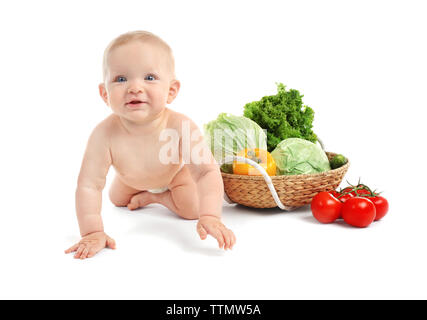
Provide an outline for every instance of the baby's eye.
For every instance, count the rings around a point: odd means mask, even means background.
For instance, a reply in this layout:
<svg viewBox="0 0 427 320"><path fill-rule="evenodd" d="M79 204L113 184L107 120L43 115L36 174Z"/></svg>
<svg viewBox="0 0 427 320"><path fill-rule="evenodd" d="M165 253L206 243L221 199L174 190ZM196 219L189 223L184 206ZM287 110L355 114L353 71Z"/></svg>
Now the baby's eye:
<svg viewBox="0 0 427 320"><path fill-rule="evenodd" d="M114 81L117 82L125 82L126 80L127 79L123 76L117 76Z"/></svg>
<svg viewBox="0 0 427 320"><path fill-rule="evenodd" d="M151 81L155 80L155 76L153 75L147 75L145 78L145 80Z"/></svg>

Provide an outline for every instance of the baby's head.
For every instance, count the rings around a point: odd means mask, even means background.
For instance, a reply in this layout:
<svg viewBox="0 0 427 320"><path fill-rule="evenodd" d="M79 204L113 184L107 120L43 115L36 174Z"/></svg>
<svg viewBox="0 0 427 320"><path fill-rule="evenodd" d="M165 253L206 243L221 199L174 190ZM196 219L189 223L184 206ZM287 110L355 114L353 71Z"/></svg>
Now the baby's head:
<svg viewBox="0 0 427 320"><path fill-rule="evenodd" d="M171 73L172 77L175 77L174 63L174 59L172 51L168 44L159 37L147 31L133 31L121 35L112 40L107 47L104 52L103 61L103 77L104 83L109 73L109 57L111 52L115 49L121 46L128 44L132 42L138 42L143 43L150 44L154 47L160 51L164 58L164 62L168 68L168 71Z"/></svg>
<svg viewBox="0 0 427 320"><path fill-rule="evenodd" d="M105 49L103 61L103 82L99 86L100 94L106 104L112 108L113 112L131 121L147 121L151 120L164 110L167 103L171 103L179 92L180 83L175 79L174 61L172 50L161 38L149 32L143 31L136 31L123 34L113 40Z"/></svg>

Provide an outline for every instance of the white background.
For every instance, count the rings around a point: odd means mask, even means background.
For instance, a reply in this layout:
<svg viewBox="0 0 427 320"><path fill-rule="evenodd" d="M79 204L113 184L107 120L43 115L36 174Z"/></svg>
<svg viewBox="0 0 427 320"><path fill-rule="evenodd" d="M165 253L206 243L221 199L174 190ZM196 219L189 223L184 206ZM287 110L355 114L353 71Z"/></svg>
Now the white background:
<svg viewBox="0 0 427 320"><path fill-rule="evenodd" d="M105 1L3 1L0 5L1 52L0 69L1 136L0 298L7 299L105 299L326 299L427 298L426 253L425 158L426 73L426 8L423 1ZM174 50L178 77L183 85L178 98L170 107L193 118L200 127L224 111L241 116L244 104L276 92L275 81L304 93L304 102L315 110L314 131L324 140L327 150L342 153L350 159L351 165L346 178L355 184L360 176L363 182L381 190L390 203L390 211L384 219L364 229L350 227L341 222L323 226L313 218L307 206L289 214L278 209L258 210L224 204L223 220L235 233L238 241L233 251L221 252L213 238L201 242L196 233L196 222L179 219L163 207L155 205L133 212L113 207L106 194L115 170L110 170L104 195L102 214L106 232L117 241L117 250L104 250L93 258L81 261L62 252L80 239L74 208L74 192L86 141L94 126L111 113L98 95L103 50L111 39L122 33L137 29L148 30L162 37Z"/></svg>

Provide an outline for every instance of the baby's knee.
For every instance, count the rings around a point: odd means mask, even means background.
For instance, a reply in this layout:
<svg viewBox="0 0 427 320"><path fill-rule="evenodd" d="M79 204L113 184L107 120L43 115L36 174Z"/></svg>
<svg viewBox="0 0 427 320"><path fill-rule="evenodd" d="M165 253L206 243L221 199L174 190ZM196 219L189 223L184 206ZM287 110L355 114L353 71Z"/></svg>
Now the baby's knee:
<svg viewBox="0 0 427 320"><path fill-rule="evenodd" d="M190 220L195 220L199 219L199 213L197 212L187 211L183 211L179 213L179 216L185 219Z"/></svg>
<svg viewBox="0 0 427 320"><path fill-rule="evenodd" d="M198 210L194 210L190 209L191 210L185 209L182 210L181 209L179 215L185 219L192 220L200 219L199 218L199 214Z"/></svg>
<svg viewBox="0 0 427 320"><path fill-rule="evenodd" d="M199 218L199 205L197 195L193 194L187 194L187 195L179 197L175 197L175 204L178 210L178 214L185 219L194 220Z"/></svg>
<svg viewBox="0 0 427 320"><path fill-rule="evenodd" d="M130 199L122 197L117 196L110 188L109 194L109 198L110 200L115 206L120 207L126 207L128 204L130 200Z"/></svg>

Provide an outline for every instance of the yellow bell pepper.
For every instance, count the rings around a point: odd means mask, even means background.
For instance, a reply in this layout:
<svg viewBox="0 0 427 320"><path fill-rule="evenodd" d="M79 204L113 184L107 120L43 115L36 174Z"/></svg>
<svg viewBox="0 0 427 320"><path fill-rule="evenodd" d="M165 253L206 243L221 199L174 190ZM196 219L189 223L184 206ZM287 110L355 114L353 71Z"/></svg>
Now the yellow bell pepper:
<svg viewBox="0 0 427 320"><path fill-rule="evenodd" d="M262 149L257 148L253 149L245 149L239 152L237 155L238 156L244 157L254 161L264 168L268 174L268 175L272 176L276 175L276 164L273 158L269 152ZM262 175L257 169L250 165L239 161L233 161L233 173L240 175Z"/></svg>

